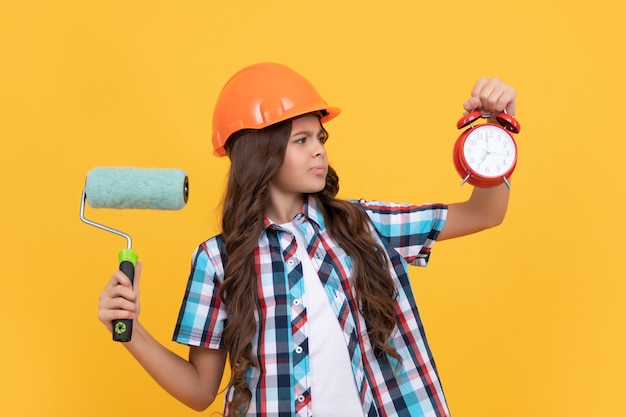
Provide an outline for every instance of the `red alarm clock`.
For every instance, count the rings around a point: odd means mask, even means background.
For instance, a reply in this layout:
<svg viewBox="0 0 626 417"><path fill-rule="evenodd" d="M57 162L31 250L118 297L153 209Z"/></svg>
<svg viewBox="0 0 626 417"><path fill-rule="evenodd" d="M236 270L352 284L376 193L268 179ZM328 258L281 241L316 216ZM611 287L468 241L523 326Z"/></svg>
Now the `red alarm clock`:
<svg viewBox="0 0 626 417"><path fill-rule="evenodd" d="M508 179L515 169L517 158L517 147L512 135L520 132L520 123L505 111L499 114L496 118L499 124L489 123L475 124L474 122L484 117L480 111L472 111L459 120L457 124L458 130L468 126L470 127L462 132L455 144L453 155L454 164L459 175L463 178L462 185L466 182L478 187L487 188L496 186L504 182L510 188Z"/></svg>

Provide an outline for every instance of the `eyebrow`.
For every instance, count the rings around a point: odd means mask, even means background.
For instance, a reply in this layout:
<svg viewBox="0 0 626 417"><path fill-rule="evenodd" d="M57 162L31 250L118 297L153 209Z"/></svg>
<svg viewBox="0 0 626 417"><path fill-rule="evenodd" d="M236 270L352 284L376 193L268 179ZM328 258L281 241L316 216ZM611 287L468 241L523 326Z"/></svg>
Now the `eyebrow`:
<svg viewBox="0 0 626 417"><path fill-rule="evenodd" d="M293 137L300 135L312 136L316 136L314 131L312 130L301 130L303 131L299 131L290 135L290 138ZM324 134L324 130L320 129L319 128L318 134Z"/></svg>

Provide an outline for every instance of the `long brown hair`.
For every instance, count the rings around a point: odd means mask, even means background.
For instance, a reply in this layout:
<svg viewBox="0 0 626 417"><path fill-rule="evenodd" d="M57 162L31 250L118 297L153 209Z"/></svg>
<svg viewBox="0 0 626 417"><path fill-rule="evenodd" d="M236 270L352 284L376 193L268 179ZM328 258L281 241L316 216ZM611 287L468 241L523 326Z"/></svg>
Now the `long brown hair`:
<svg viewBox="0 0 626 417"><path fill-rule="evenodd" d="M260 130L253 130L242 132L227 142L227 150L231 164L223 206L222 231L227 257L224 280L220 288L220 296L227 307L228 322L224 332L224 336L231 363L231 377L227 391L228 416L232 417L245 415L250 403L252 394L244 378L246 370L251 366L259 366L257 358L253 356L251 342L256 332L255 309L259 307L256 287L257 277L254 261L254 252L264 228L264 215L270 199L269 186L272 179L282 164L291 130L291 119ZM336 198L339 188L339 179L335 171L329 166L325 189L313 195L318 199L330 235L353 260L353 278L357 303L367 325L371 343L377 355L387 354L399 361L401 356L387 342L396 325L394 302L396 290L388 269L388 262L385 252L371 236L367 217L361 209L353 204ZM255 305L249 300L257 300Z"/></svg>

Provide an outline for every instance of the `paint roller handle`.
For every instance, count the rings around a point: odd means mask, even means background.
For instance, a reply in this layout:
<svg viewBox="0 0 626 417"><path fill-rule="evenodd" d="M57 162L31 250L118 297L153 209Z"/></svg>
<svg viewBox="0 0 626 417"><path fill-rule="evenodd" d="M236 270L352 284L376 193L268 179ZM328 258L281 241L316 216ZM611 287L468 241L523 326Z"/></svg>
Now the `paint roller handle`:
<svg viewBox="0 0 626 417"><path fill-rule="evenodd" d="M135 270L138 258L135 252L130 249L124 249L118 253L119 264L119 268L130 280L132 284L134 282ZM112 333L114 341L123 342L127 342L131 340L132 336L132 327L133 321L129 319L125 319L121 320L114 320L112 324L113 326L113 331Z"/></svg>

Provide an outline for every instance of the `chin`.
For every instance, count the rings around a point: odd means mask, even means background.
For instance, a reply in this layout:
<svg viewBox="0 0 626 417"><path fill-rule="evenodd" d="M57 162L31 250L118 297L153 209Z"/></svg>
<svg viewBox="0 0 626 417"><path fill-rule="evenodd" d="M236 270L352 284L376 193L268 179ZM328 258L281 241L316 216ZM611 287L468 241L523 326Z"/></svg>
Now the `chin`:
<svg viewBox="0 0 626 417"><path fill-rule="evenodd" d="M312 186L308 187L306 187L306 191L303 192L309 194L314 194L319 192L323 190L324 189L326 184L325 183L321 185Z"/></svg>

